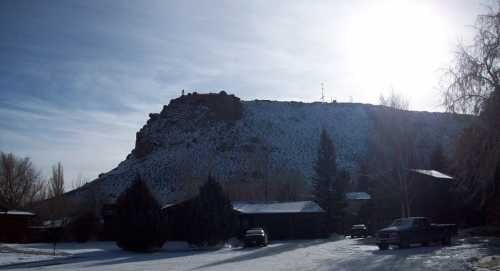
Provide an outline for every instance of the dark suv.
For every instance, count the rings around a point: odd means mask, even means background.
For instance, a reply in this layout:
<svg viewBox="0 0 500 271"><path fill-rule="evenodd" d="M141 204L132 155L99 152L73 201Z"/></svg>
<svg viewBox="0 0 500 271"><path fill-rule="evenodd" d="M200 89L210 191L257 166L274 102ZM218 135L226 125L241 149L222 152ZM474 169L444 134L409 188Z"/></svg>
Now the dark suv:
<svg viewBox="0 0 500 271"><path fill-rule="evenodd" d="M357 225L352 225L351 229L348 235L352 236L350 237L353 238L362 237L364 238L368 236L368 232L367 227L363 224L355 224Z"/></svg>
<svg viewBox="0 0 500 271"><path fill-rule="evenodd" d="M266 232L261 228L252 228L250 229L249 229L245 232L243 240L246 247L255 246L266 246L268 243L268 238Z"/></svg>

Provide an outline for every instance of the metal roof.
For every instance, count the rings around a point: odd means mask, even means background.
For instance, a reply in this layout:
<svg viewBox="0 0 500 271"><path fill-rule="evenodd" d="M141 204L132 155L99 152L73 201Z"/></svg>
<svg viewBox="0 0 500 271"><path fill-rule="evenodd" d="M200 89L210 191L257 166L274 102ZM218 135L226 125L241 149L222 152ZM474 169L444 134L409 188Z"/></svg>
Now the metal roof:
<svg viewBox="0 0 500 271"><path fill-rule="evenodd" d="M31 212L16 210L9 210L5 212L5 211L0 212L0 215L11 215L28 216L35 216L35 214Z"/></svg>
<svg viewBox="0 0 500 271"><path fill-rule="evenodd" d="M348 200L370 200L371 198L371 197L368 193L364 192L349 192L345 194L345 195Z"/></svg>
<svg viewBox="0 0 500 271"><path fill-rule="evenodd" d="M429 176L433 178L451 180L453 180L453 177L447 175L438 171L434 170L415 169L410 169L410 171Z"/></svg>
<svg viewBox="0 0 500 271"><path fill-rule="evenodd" d="M241 213L248 214L261 214L284 213L321 213L325 211L316 203L311 201L298 201L296 202L291 202L269 203L253 203L237 202L233 202L233 209Z"/></svg>

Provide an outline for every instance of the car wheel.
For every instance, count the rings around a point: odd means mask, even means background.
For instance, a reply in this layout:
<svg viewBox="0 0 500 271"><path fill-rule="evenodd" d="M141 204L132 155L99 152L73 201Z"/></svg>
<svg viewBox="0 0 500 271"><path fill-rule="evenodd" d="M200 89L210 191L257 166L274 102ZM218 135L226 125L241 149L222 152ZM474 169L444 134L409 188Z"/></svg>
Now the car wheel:
<svg viewBox="0 0 500 271"><path fill-rule="evenodd" d="M389 246L388 244L378 244L379 250L386 250L390 247Z"/></svg>

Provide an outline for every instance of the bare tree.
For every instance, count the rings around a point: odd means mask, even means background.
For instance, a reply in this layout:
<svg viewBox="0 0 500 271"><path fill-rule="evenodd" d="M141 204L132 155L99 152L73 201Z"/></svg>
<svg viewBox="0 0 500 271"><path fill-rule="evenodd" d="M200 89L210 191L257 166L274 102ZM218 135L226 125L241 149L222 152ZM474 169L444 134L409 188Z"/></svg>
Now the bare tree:
<svg viewBox="0 0 500 271"><path fill-rule="evenodd" d="M380 93L379 100L380 105L386 106L393 109L398 110L409 110L409 105L410 103L408 99L399 93L398 93L393 90L391 90L391 92L386 96Z"/></svg>
<svg viewBox="0 0 500 271"><path fill-rule="evenodd" d="M473 42L469 45L460 44L456 53L455 61L448 70L444 78L443 102L447 110L451 112L476 114L478 118L473 118L470 126L466 128L458 143L455 157L452 168L460 185L459 189L463 191L463 197L483 209L485 204L492 206L500 204L500 185L498 176L500 172L499 168L500 162L500 1L495 7L490 9L489 13L478 16L474 28L476 32ZM499 199L496 204L495 198Z"/></svg>
<svg viewBox="0 0 500 271"><path fill-rule="evenodd" d="M372 167L370 178L378 179L378 185L384 197L399 197L401 216L405 217L411 215L411 205L414 199L410 193L412 184L408 169L413 167L418 159L418 155L414 127L407 126L407 115L404 111L409 109L409 102L405 97L393 91L386 97L380 95L380 104L388 107L375 112L375 132L372 136L371 141L371 147L372 155L376 158L370 162Z"/></svg>
<svg viewBox="0 0 500 271"><path fill-rule="evenodd" d="M76 178L72 183L72 190L75 190L81 187L82 187L90 181L88 177L83 176L82 174L78 174Z"/></svg>
<svg viewBox="0 0 500 271"><path fill-rule="evenodd" d="M64 188L64 173L62 164L58 161L57 165L52 166L52 173L49 182L49 195L50 199L48 203L48 217L50 220L50 238L52 239L54 256L55 254L57 244L63 236L64 229L69 223L69 219L67 218L68 210L72 210L73 208L69 206L70 202L64 197L63 197L65 189Z"/></svg>
<svg viewBox="0 0 500 271"><path fill-rule="evenodd" d="M64 194L64 176L63 167L60 161L57 164L52 167L52 177L51 175L49 186L50 184L49 190L50 188L50 197L58 197Z"/></svg>
<svg viewBox="0 0 500 271"><path fill-rule="evenodd" d="M37 200L42 200L45 196L45 184L41 177L39 172L35 169L29 158L20 158L11 153L6 153L0 152L0 203L4 204L9 208L18 208L27 206Z"/></svg>
<svg viewBox="0 0 500 271"><path fill-rule="evenodd" d="M474 27L476 34L472 44L470 45L459 44L455 58L455 62L447 71L444 77L443 103L448 111L452 112L474 114L479 114L484 109L485 103L494 91L498 92L500 88L500 71L499 67L500 55L500 11L497 7L497 10L490 9L489 14L479 15Z"/></svg>

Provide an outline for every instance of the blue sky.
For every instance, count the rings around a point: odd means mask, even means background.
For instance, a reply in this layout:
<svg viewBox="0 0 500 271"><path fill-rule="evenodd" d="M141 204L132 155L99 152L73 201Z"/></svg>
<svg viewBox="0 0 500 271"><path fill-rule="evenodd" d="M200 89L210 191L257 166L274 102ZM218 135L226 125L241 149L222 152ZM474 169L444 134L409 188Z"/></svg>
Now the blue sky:
<svg viewBox="0 0 500 271"><path fill-rule="evenodd" d="M111 169L124 159L133 147L136 131L146 123L148 113L157 112L183 89L201 92L226 90L244 99L260 99L318 101L321 94L320 84L325 83L326 97L342 101L376 103L380 94L393 89L410 98L412 110L441 111L438 88L440 70L449 63L457 42L471 40L471 27L477 14L484 11L487 1L360 1L55 1L7 1L0 1L0 150L30 157L46 176L51 165L61 161L65 167L67 186L79 175L91 179Z"/></svg>

